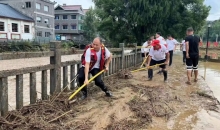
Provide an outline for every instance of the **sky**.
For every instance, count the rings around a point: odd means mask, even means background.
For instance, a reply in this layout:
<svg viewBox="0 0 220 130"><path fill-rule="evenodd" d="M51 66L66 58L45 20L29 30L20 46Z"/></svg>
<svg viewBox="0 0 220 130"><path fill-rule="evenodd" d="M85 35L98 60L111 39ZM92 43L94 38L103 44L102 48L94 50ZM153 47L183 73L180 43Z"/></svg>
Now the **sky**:
<svg viewBox="0 0 220 130"><path fill-rule="evenodd" d="M211 6L211 10L209 15L207 19L208 20L215 20L220 19L220 0L205 0L204 4L205 3L207 5ZM82 5L83 10L84 9L87 9L92 6L93 8L94 6L94 2L93 4L92 0L55 0L57 2L56 6L58 4L63 5L64 3L68 5ZM50 0L52 1L54 1L52 0Z"/></svg>

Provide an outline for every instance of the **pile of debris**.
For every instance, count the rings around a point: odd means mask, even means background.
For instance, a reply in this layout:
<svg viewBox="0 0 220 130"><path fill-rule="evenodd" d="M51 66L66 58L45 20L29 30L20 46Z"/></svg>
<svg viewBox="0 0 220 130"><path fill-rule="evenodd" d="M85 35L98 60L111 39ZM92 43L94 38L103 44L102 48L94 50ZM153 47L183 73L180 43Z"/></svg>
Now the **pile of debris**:
<svg viewBox="0 0 220 130"><path fill-rule="evenodd" d="M81 129L79 130L86 129L91 129L93 123L88 121L84 122L76 122L72 121L75 116L76 115L74 114L81 110L77 110L76 106L74 108L74 104L70 104L66 101L68 98L69 94L65 93L61 94L60 95L60 96L53 101L55 102L49 101L39 101L35 104L30 105L24 107L19 110L10 111L6 117L5 118L1 117L0 118L0 129L9 130L20 129L25 130L34 129L43 130L48 129L46 130L63 129L73 129L73 125L75 130L76 129Z"/></svg>
<svg viewBox="0 0 220 130"><path fill-rule="evenodd" d="M115 121L113 118L111 125L110 123L106 128L108 130L122 130L126 129L127 130L142 129L146 129L152 121L152 116L159 117L163 117L167 120L176 113L174 109L175 108L171 108L169 102L171 101L175 101L180 102L171 94L170 94L162 87L156 86L158 87L152 87L140 85L135 86L131 84L132 90L140 94L137 96L130 101L128 103L129 106L131 111L135 114L134 117L125 119L119 121Z"/></svg>

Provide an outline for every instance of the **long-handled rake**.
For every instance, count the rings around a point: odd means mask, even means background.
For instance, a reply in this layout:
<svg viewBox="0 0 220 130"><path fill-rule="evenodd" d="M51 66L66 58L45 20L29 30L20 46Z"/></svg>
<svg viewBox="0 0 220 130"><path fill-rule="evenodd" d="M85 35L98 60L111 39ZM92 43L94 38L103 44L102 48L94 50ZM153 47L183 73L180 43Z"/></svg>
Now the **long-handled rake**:
<svg viewBox="0 0 220 130"><path fill-rule="evenodd" d="M81 87L80 87L70 96L68 100L71 100L81 89L82 91L82 87L83 89L87 84L84 83ZM93 80L98 76L102 74L105 70L103 70L101 71L94 76L88 81L89 83Z"/></svg>
<svg viewBox="0 0 220 130"><path fill-rule="evenodd" d="M130 71L133 72L137 72L141 70L144 70L152 68L157 67L161 65L164 65L166 63L160 63L162 64L157 64L152 66L141 68L136 70Z"/></svg>
<svg viewBox="0 0 220 130"><path fill-rule="evenodd" d="M132 78L133 76L131 73L137 72L143 70L151 69L157 67L161 65L164 65L166 63L160 63L162 64L157 64L155 65L142 68L136 70L124 72L125 73L120 76L121 77L122 77L126 79Z"/></svg>
<svg viewBox="0 0 220 130"><path fill-rule="evenodd" d="M146 57L145 58L143 62L140 67L141 69L142 67L146 61L149 55Z"/></svg>
<svg viewBox="0 0 220 130"><path fill-rule="evenodd" d="M62 91L57 94L51 101L52 104L57 98L58 96L59 98L59 96L65 89L69 87L72 82L77 78L79 74L78 74L68 83L69 84L65 86L62 90Z"/></svg>

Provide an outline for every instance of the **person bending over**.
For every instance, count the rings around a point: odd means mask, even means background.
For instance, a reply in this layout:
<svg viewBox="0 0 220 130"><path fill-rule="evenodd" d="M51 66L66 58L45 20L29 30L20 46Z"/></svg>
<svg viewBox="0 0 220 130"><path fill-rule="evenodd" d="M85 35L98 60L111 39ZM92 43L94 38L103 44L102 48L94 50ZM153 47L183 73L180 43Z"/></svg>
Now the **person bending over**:
<svg viewBox="0 0 220 130"><path fill-rule="evenodd" d="M79 84L80 86L84 84L88 84L88 77L89 73L91 73L93 77L95 75L104 69L107 71L108 71L109 63L110 63L112 58L112 54L110 52L102 43L102 42L101 38L98 37L94 39L92 44L88 45L84 52L84 53L81 58L82 66L79 70L79 74L78 78ZM102 90L103 91L105 92L106 96L111 97L112 95L111 93L105 85L101 78L101 75L100 75L94 79L95 81L95 85L99 86ZM83 94L83 95L81 98L81 100L87 98L87 87L85 87L81 90Z"/></svg>
<svg viewBox="0 0 220 130"><path fill-rule="evenodd" d="M167 74L166 65L168 64L169 58L169 54L168 50L165 46L165 45L162 44L161 45L159 40L154 40L152 43L152 47L150 49L148 63L147 67L152 66L157 64L161 64L164 63L164 64L159 66L162 70L164 77L164 82L167 82ZM148 80L151 81L153 77L153 69L148 69Z"/></svg>

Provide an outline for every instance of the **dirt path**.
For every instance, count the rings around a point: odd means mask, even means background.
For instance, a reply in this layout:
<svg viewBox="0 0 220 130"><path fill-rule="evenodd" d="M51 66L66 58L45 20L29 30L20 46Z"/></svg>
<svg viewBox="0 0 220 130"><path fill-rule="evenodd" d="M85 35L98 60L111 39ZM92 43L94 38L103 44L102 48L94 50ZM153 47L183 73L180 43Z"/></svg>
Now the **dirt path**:
<svg viewBox="0 0 220 130"><path fill-rule="evenodd" d="M103 92L101 92L99 88L95 86L88 88L89 94L88 98L83 101L78 101L72 104L68 104L64 103L70 94L65 92L64 97L59 97L54 104L47 108L48 104L40 105L35 109L31 108L26 108L26 114L21 114L25 111L20 111L22 119L34 119L31 121L27 120L23 121L29 125L22 124L14 127L20 129L36 128L47 129L56 129L99 130L137 130L141 129L156 130L166 130L170 129L175 130L189 130L193 129L200 130L202 129L207 130L217 130L220 128L219 121L219 103L212 95L212 93L206 85L201 77L199 77L199 82L188 86L185 83L186 78L185 71L185 66L181 64L180 58L176 57L173 66L168 68L168 83L164 83L162 75L155 74L153 81L147 81L147 71L144 71L133 73L133 79L121 79L116 76L114 76L104 80L106 84L114 94L113 98L105 97ZM49 123L47 122L70 110L71 112L53 122ZM11 128L6 123L2 128L6 129ZM3 122L0 118L0 124ZM19 120L16 121L19 125ZM153 72L156 73L158 69Z"/></svg>

